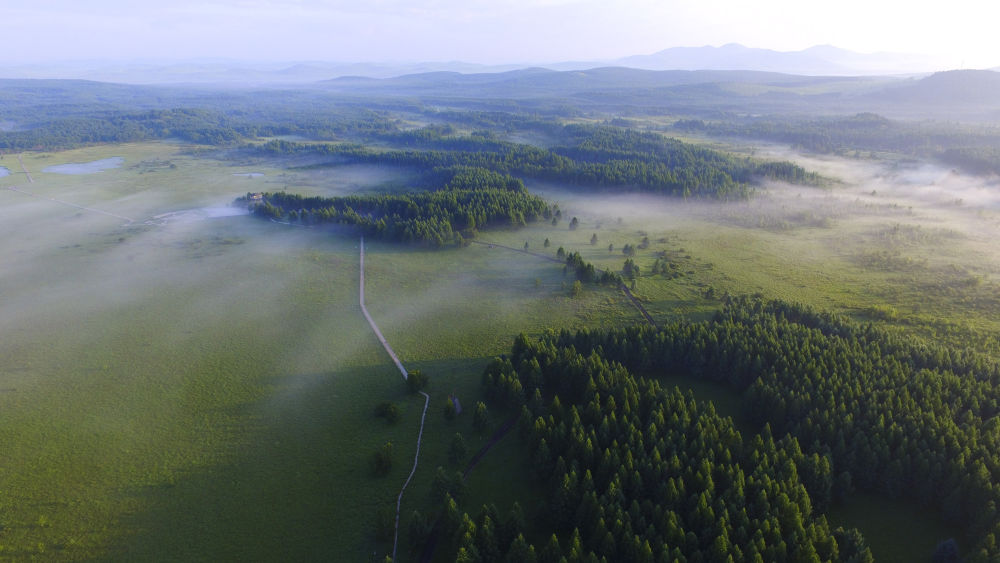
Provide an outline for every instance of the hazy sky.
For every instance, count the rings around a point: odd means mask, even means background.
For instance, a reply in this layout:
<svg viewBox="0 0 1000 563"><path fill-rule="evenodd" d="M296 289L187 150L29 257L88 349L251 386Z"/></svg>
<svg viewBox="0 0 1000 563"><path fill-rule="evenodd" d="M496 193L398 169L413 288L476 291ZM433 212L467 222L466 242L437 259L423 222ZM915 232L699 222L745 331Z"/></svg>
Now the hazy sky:
<svg viewBox="0 0 1000 563"><path fill-rule="evenodd" d="M230 58L256 60L320 60L344 62L466 61L488 63L534 63L570 60L606 60L634 54L647 54L672 46L720 45L731 42L779 50L797 50L821 43L863 52L886 51L944 55L964 67L1000 66L1000 37L994 32L1000 15L1000 5L982 0L836 0L312 0L29 0L6 5L3 11L3 48L8 63L71 60L94 58L124 60L143 59Z"/></svg>

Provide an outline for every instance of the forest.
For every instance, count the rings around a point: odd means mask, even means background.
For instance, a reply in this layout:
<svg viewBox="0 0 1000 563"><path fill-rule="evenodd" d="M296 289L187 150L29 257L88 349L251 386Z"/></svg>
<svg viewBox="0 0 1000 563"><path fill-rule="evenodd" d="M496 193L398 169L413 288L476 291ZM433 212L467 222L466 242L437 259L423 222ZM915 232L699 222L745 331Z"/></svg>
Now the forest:
<svg viewBox="0 0 1000 563"><path fill-rule="evenodd" d="M897 536L838 510L866 498L873 519L920 511L926 562L1000 562L1000 342L994 310L1000 299L994 240L998 220L994 180L960 175L1000 175L1000 130L988 123L898 118L889 107L858 102L883 82L852 83L836 95L826 79L760 75L745 83L692 83L693 77L611 72L526 74L516 94L463 77L409 77L390 84L347 80L295 90L219 90L0 80L0 142L7 226L5 319L24 325L1 344L3 450L13 452L0 466L0 559L57 560L245 559L381 559L399 538L404 560L483 562L872 562ZM408 391L358 309L358 234L369 240L367 302L411 375ZM969 192L921 181L919 198L896 177L920 164L945 164ZM92 175L59 175L53 167L115 158L124 164ZM790 160L760 159L758 139L779 144ZM126 411L90 407L112 397Z"/></svg>
<svg viewBox="0 0 1000 563"><path fill-rule="evenodd" d="M442 136L438 128L422 130L423 135L407 134L402 137L405 143L429 150L384 150L353 144L305 144L278 140L261 145L247 145L244 150L255 155L318 155L338 158L341 162L371 163L427 170L442 167L467 166L484 168L505 174L584 187L625 189L681 197L699 197L717 199L746 199L754 192L753 184L764 178L797 183L819 184L823 179L790 162L761 162L666 138L654 133L644 133L609 126L592 128L567 128L567 133L577 141L573 146L546 149L526 144L504 142L484 134L464 137Z"/></svg>
<svg viewBox="0 0 1000 563"><path fill-rule="evenodd" d="M967 532L966 562L993 561L1000 557L997 477L1000 473L1000 426L997 421L1000 367L991 359L896 336L872 326L784 302L727 297L724 308L709 322L677 323L658 329L645 325L618 329L551 332L537 340L518 336L509 355L495 359L482 375L490 403L519 413L519 434L537 470L535 476L551 492L545 522L532 523L554 534L549 544L529 546L512 531L496 539L485 516L459 518L444 507L444 523L460 561L502 560L482 553L534 553L538 561L570 560L587 561L871 561L862 535L854 529L831 529L822 513L856 489L909 498L937 508ZM763 429L750 440L708 406L660 385L657 376L667 374L703 378L740 390L745 416Z"/></svg>
<svg viewBox="0 0 1000 563"><path fill-rule="evenodd" d="M907 121L890 119L874 113L860 113L850 116L839 116L799 118L779 116L721 120L681 119L672 126L679 131L698 132L714 136L731 136L785 143L797 148L819 153L853 154L876 151L935 158L944 164L977 174L1000 174L1000 156L996 148L1000 141L1000 131L995 126L951 123L936 121Z"/></svg>
<svg viewBox="0 0 1000 563"><path fill-rule="evenodd" d="M251 213L260 217L292 221L297 224L309 225L332 223L353 226L370 237L394 242L411 243L438 248L447 245L461 246L476 236L477 231L501 227L516 228L541 219L549 219L560 215L558 208L529 193L520 180L483 169L458 167L437 174L451 174L451 179L439 190L400 194L360 195L332 198L303 196L281 192L263 194L261 200L256 200L250 195L237 201L250 204Z"/></svg>

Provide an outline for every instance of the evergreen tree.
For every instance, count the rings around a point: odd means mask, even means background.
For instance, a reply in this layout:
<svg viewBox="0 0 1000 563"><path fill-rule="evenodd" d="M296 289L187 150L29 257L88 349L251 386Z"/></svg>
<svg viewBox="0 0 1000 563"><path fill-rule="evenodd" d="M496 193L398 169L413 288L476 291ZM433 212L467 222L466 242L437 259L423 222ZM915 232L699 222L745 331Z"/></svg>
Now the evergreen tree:
<svg viewBox="0 0 1000 563"><path fill-rule="evenodd" d="M448 455L449 463L453 465L459 465L466 456L467 454L467 445L461 433L455 433L448 450Z"/></svg>
<svg viewBox="0 0 1000 563"><path fill-rule="evenodd" d="M487 429L489 421L488 418L487 406L481 401L476 404L473 414L473 426L479 433L483 433Z"/></svg>

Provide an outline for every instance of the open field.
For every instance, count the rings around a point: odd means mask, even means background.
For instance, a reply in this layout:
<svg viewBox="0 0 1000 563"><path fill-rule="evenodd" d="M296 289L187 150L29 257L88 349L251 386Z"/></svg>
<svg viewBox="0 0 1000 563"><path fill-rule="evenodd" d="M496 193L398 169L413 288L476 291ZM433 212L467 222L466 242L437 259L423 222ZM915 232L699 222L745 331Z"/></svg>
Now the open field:
<svg viewBox="0 0 1000 563"><path fill-rule="evenodd" d="M625 258L620 250L626 244L637 246L647 237L648 248L638 250L634 261L642 269L635 290L655 317L666 320L711 314L723 293L752 294L798 302L868 320L877 320L923 337L999 354L1000 264L993 242L1000 233L1000 203L993 196L994 182L924 165L890 162L859 163L842 158L802 158L801 165L844 180L825 189L771 184L750 202L686 202L639 195L579 194L554 185L536 184L528 187L561 205L566 219L558 227L540 226L523 233L507 233L497 241L519 247L527 240L535 251L549 237L553 254L559 246L579 252L599 269L620 270ZM579 216L579 229L570 232L565 226L571 216ZM667 274L652 273L657 257L667 268ZM589 244L596 233L597 244Z"/></svg>
<svg viewBox="0 0 1000 563"><path fill-rule="evenodd" d="M354 237L225 215L228 203L245 192L281 189L326 195L398 187L406 178L384 169L354 167L291 171L257 162L250 168L192 156L183 145L156 142L24 155L34 197L0 188L4 270L0 275L0 443L5 454L0 461L0 558L62 560L362 559L388 550L374 535L376 513L392 503L410 468L422 399L406 395L400 378L371 333L357 305L357 243ZM557 186L530 186L563 207L562 222L484 234L482 240L554 255L560 245L602 268L621 269L623 245L649 243L634 258L642 270L634 291L658 321L708 317L724 292L759 293L886 323L905 331L996 350L996 338L968 339L969 335L997 334L999 267L990 246L999 221L991 201L970 198L977 188L951 176L947 207L918 184L894 181L914 171L879 174L869 171L827 190L775 186L751 203L696 203L636 196L575 195ZM431 509L427 494L437 466L447 467L447 447L455 431L465 435L470 456L485 443L465 414L449 424L441 414L446 396L454 391L469 410L481 394L479 376L488 358L507 351L516 333L538 334L549 328L599 327L643 322L637 311L616 289L592 287L575 299L568 295L573 278L558 264L517 252L482 245L432 252L370 242L367 261L367 308L407 368L429 373L431 401L420 468L403 501L401 551L405 553L409 513ZM496 502L502 511L517 498L528 512L537 509L537 492L509 477L523 467L512 435L472 473L467 510L474 513L483 502ZM47 166L115 157L123 157L123 167L75 177L41 172ZM667 383L687 387L737 421L737 396L672 376ZM861 527L883 553L891 534L859 517L850 503L837 517ZM373 477L370 457L384 441L393 441L395 465L386 477ZM376 403L396 401L403 416L395 426L372 416ZM58 203L50 198L133 218L131 222ZM0 179L0 187L29 186L18 173ZM944 534L929 514L921 535ZM899 522L902 512L887 504L881 520ZM657 258L669 275L651 273Z"/></svg>
<svg viewBox="0 0 1000 563"><path fill-rule="evenodd" d="M174 144L149 144L93 148L24 157L37 194L137 218L131 223L3 189L2 231L5 236L0 312L5 337L0 345L0 438L5 454L0 462L1 557L59 559L361 559L386 547L373 539L377 509L393 502L412 458L421 401L406 395L401 380L368 328L357 305L357 243L354 238L209 213L281 172L262 168L263 178L234 177L226 164L184 156ZM475 248L433 253L370 245L368 306L408 368L430 373L432 401L421 465L404 503L403 515L427 504L426 493L436 465L444 464L449 439L469 418L448 425L439 414L446 394L453 391L473 404L479 393L479 374L486 359L505 350L518 331L538 332L549 326L593 326L634 315L615 291L601 290L572 301L561 286L562 273L548 265ZM77 177L40 173L41 167L67 162L85 162L111 156L125 158L122 168ZM394 466L387 477L372 477L370 455L386 440L394 442ZM393 427L372 415L374 406L385 399L399 403L403 418ZM480 445L471 430L466 430L471 451ZM2 186L18 185L13 175Z"/></svg>

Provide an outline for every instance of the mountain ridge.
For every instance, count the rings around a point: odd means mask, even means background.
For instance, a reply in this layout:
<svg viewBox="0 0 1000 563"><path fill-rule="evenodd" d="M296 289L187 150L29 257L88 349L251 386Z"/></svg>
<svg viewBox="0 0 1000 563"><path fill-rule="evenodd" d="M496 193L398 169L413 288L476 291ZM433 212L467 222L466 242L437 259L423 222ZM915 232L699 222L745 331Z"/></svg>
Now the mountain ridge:
<svg viewBox="0 0 1000 563"><path fill-rule="evenodd" d="M948 68L924 56L898 53L859 53L828 45L817 45L798 51L779 51L730 43L722 46L672 47L649 54L634 55L611 60L565 61L540 64L485 64L457 61L396 63L384 62L345 62L311 61L262 62L204 60L111 62L57 63L46 65L0 65L0 78L76 78L107 82L139 84L292 85L321 81L346 76L388 78L431 72L457 72L467 74L495 73L537 67L560 71L592 69L602 67L624 67L642 70L738 70L772 72L810 76L859 76L924 74Z"/></svg>

